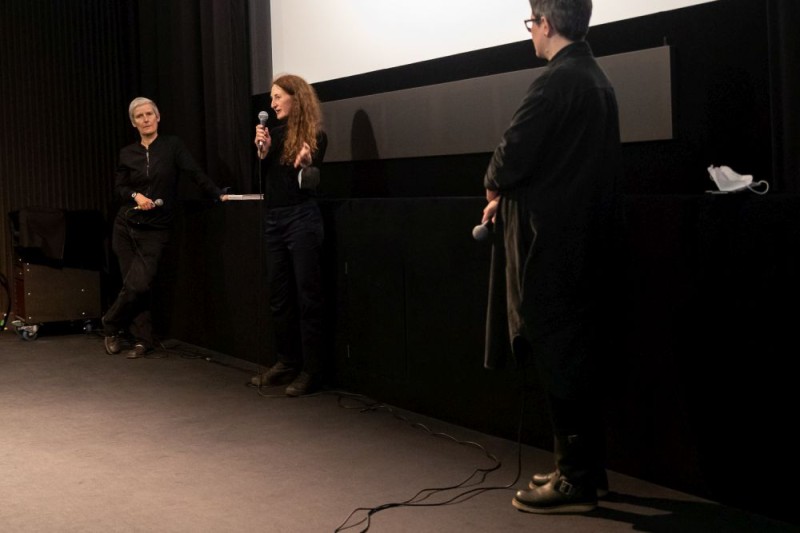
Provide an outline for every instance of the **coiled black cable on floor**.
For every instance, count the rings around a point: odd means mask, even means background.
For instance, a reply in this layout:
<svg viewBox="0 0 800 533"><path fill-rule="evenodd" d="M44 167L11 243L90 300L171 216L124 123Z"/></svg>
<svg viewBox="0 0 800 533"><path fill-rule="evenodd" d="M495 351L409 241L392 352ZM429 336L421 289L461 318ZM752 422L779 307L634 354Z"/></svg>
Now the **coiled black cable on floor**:
<svg viewBox="0 0 800 533"><path fill-rule="evenodd" d="M525 400L525 372L520 372L522 382L521 387L520 410L517 431L517 471L513 481L505 485L489 486L474 486L483 484L490 473L502 467L502 462L482 445L473 441L463 441L445 433L435 432L422 423L412 421L396 412L391 406L378 402L373 402L364 396L338 392L340 406L347 409L358 409L362 412L385 410L400 420L409 423L411 427L425 431L435 437L444 438L460 445L470 446L482 451L492 462L491 466L484 468L477 468L465 479L459 483L451 486L426 488L420 490L412 497L404 501L386 503L373 507L361 507L354 509L334 531L338 533L363 525L359 533L365 533L370 529L372 516L379 512L389 509L401 507L436 507L461 503L488 491L512 489L520 479L522 467L522 454L521 439ZM426 500L438 494L458 489L466 489L442 501L430 502ZM342 403L347 399L361 402L361 406L347 406ZM357 521L350 523L358 512L363 512L367 515Z"/></svg>

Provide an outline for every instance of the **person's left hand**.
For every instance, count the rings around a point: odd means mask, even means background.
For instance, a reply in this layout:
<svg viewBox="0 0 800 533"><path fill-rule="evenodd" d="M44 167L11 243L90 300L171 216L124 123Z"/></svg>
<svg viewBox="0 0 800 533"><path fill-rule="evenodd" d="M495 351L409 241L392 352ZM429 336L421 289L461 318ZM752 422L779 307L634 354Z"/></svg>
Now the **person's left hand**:
<svg viewBox="0 0 800 533"><path fill-rule="evenodd" d="M223 194L225 195L220 195L219 200L220 198L220 201L224 202L228 201L229 198L227 194Z"/></svg>
<svg viewBox="0 0 800 533"><path fill-rule="evenodd" d="M310 166L312 163L311 151L310 147L308 143L304 143L294 162L294 167L298 168L302 167L303 168Z"/></svg>

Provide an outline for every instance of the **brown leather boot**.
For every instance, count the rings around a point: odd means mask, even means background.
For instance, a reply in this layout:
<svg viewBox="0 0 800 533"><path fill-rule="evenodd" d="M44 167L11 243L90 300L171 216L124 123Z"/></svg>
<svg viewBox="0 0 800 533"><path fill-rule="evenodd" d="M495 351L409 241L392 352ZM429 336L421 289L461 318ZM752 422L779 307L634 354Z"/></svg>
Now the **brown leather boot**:
<svg viewBox="0 0 800 533"><path fill-rule="evenodd" d="M597 498L596 489L591 484L579 484L573 483L557 471L546 484L532 489L518 490L512 501L512 505L521 511L546 514L557 513L580 513L589 512L597 507Z"/></svg>

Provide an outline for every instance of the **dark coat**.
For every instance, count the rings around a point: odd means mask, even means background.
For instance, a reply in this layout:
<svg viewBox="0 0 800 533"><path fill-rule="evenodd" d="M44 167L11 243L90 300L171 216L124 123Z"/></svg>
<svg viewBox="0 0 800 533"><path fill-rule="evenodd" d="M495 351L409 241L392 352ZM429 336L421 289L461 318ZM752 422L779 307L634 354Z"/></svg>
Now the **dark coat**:
<svg viewBox="0 0 800 533"><path fill-rule="evenodd" d="M561 50L532 84L495 152L484 178L484 187L502 194L495 229L503 237L493 250L485 364L489 369L502 365L510 348L521 338L526 340L549 373L556 393L568 396L583 376L596 329L596 314L601 294L603 270L616 177L619 170L619 134L618 109L613 87L594 59L588 43L576 41Z"/></svg>

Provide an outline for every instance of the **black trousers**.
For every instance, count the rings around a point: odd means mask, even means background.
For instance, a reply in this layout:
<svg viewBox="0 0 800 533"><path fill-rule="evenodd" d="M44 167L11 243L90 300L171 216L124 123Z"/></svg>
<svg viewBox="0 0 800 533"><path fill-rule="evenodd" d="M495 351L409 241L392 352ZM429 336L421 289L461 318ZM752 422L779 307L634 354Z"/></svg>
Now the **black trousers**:
<svg viewBox="0 0 800 533"><path fill-rule="evenodd" d="M519 337L515 339L514 350L518 363L526 368L535 367L541 385L546 395L554 437L554 450L557 470L573 482L591 485L604 474L606 453L604 411L601 381L602 370L597 368L597 354L590 354L593 350L590 345L575 351L579 354L573 361L567 361L552 365L553 352L548 359L538 355L536 348L539 344ZM582 345L587 339L595 339L586 330L583 335L576 339L578 345ZM576 335L577 331L567 328L562 333L567 336ZM562 339L557 343L566 347L573 344ZM561 357L569 357L570 351L566 350Z"/></svg>
<svg viewBox="0 0 800 533"><path fill-rule="evenodd" d="M123 285L116 299L103 318L106 335L115 334L122 330L129 330L134 337L148 348L152 348L154 343L151 311L152 301L151 289L158 270L158 266L164 250L169 243L169 229L144 229L129 224L121 214L116 217L112 237L112 248L118 258L123 281Z"/></svg>
<svg viewBox="0 0 800 533"><path fill-rule="evenodd" d="M321 214L316 203L310 201L294 206L271 208L265 212L265 236L267 248L267 270L270 307L274 323L277 355L279 361L312 374L324 371L323 338L323 295L321 265L321 250L324 234Z"/></svg>

